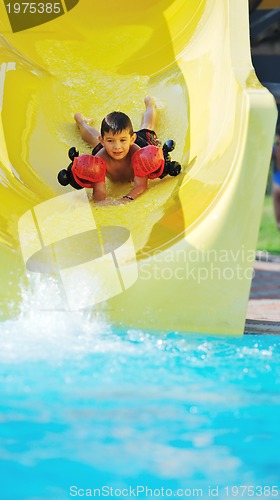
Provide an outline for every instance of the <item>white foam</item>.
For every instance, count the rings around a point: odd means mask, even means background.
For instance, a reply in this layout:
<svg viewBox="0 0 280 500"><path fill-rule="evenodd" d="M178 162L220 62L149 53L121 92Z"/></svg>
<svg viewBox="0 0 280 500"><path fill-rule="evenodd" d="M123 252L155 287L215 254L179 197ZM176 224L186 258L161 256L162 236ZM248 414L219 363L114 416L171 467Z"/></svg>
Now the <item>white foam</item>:
<svg viewBox="0 0 280 500"><path fill-rule="evenodd" d="M22 290L22 301L20 314L16 318L0 323L0 340L1 344L0 363L7 363L31 360L56 360L82 356L88 353L104 349L104 343L106 343L106 348L110 350L110 342L114 344L109 335L112 329L102 313L82 312L73 312L65 310L60 284L55 278L48 277L31 272L29 287ZM111 349L117 346L111 344Z"/></svg>

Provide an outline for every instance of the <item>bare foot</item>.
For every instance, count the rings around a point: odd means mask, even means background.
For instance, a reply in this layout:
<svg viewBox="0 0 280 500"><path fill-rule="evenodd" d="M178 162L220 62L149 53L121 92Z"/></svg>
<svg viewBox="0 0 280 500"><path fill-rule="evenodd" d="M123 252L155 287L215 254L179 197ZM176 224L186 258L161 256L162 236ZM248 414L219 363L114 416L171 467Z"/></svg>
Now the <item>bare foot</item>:
<svg viewBox="0 0 280 500"><path fill-rule="evenodd" d="M144 99L144 101L146 108L152 107L150 108L156 108L156 105L154 99L149 95L147 95Z"/></svg>
<svg viewBox="0 0 280 500"><path fill-rule="evenodd" d="M78 127L79 129L81 125L92 125L93 121L93 119L92 118L88 118L84 117L84 115L80 113L76 113L74 116L74 120L75 120Z"/></svg>
<svg viewBox="0 0 280 500"><path fill-rule="evenodd" d="M144 98L144 102L146 107L146 109L143 115L141 124L141 128L145 129L154 130L155 130L156 123L157 109L154 99L150 96L149 95Z"/></svg>

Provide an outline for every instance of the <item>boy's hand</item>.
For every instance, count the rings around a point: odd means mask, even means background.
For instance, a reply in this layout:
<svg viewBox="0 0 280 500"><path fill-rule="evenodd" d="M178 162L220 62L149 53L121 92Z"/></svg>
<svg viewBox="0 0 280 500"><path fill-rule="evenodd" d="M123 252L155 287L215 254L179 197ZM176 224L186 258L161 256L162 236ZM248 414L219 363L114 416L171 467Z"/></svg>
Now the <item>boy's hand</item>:
<svg viewBox="0 0 280 500"><path fill-rule="evenodd" d="M130 202L134 200L127 198L125 196L117 200L114 200L112 204L116 205L129 203Z"/></svg>

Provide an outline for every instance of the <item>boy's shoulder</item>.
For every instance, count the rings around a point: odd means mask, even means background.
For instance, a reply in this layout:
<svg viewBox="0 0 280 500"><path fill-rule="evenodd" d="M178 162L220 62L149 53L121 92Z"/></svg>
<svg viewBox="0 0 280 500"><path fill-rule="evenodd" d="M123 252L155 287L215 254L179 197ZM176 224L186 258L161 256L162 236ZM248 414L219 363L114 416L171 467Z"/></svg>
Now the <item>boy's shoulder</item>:
<svg viewBox="0 0 280 500"><path fill-rule="evenodd" d="M107 156L107 155L106 151L104 147L101 147L103 148L99 150L94 156L99 157L105 160L106 160Z"/></svg>
<svg viewBox="0 0 280 500"><path fill-rule="evenodd" d="M131 155L132 156L137 150L141 149L138 145L134 144L132 144L130 148L129 152Z"/></svg>

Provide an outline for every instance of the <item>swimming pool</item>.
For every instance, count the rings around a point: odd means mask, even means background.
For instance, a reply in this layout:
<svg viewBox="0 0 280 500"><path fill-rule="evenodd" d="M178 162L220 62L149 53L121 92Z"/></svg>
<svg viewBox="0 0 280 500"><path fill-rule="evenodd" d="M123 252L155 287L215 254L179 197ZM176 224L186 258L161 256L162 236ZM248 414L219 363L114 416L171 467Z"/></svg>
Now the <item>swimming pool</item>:
<svg viewBox="0 0 280 500"><path fill-rule="evenodd" d="M87 498L92 497L189 497L248 498L252 496L263 498L280 495L276 487L279 483L279 424L280 336L247 335L241 338L189 335L112 328L103 318L77 313L37 311L29 306L17 319L2 322L0 327L1 349L1 498L6 500Z"/></svg>

